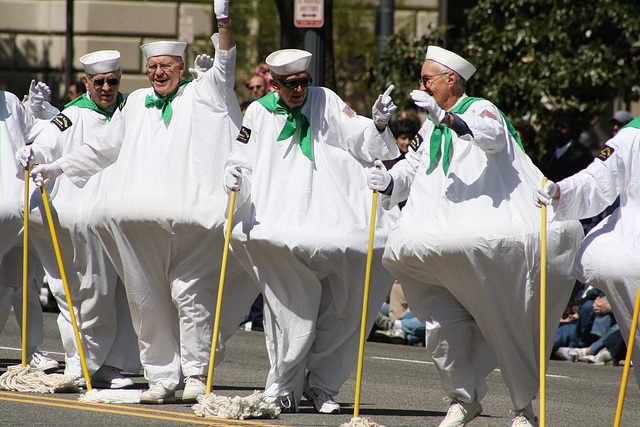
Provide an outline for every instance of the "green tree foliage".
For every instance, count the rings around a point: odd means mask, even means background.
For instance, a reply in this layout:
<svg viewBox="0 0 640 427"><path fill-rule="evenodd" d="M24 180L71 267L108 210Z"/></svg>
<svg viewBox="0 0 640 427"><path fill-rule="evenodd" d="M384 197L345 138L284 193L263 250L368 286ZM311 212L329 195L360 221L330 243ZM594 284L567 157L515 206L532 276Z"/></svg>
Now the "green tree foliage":
<svg viewBox="0 0 640 427"><path fill-rule="evenodd" d="M587 0L578 2L569 0L480 0L477 5L467 11L468 25L464 30L465 35L462 40L465 46L461 53L479 68L471 83L470 92L477 96L483 96L493 101L512 118L530 118L539 125L549 123L554 110L562 108L579 109L585 124L600 115L613 98L620 97L626 102L640 99L640 50L634 46L640 39L640 3L636 0Z"/></svg>

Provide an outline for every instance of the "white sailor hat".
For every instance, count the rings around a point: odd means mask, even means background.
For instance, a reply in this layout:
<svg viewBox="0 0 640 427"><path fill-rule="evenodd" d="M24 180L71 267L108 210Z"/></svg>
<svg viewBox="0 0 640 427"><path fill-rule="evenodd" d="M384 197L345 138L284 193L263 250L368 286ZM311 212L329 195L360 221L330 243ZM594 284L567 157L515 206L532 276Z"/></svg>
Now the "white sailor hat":
<svg viewBox="0 0 640 427"><path fill-rule="evenodd" d="M456 72L466 80L467 80L475 73L476 69L473 65L458 55L445 49L431 45L433 46L428 46L426 54L425 60L432 60L445 66Z"/></svg>
<svg viewBox="0 0 640 427"><path fill-rule="evenodd" d="M86 73L92 75L111 72L120 69L120 61L121 55L119 51L115 50L103 50L90 53L83 56L79 59L83 66Z"/></svg>
<svg viewBox="0 0 640 427"><path fill-rule="evenodd" d="M311 53L303 50L295 49L284 49L273 52L264 60L272 72L278 75L283 76L300 73L308 70L312 55Z"/></svg>
<svg viewBox="0 0 640 427"><path fill-rule="evenodd" d="M147 59L156 56L177 56L182 57L188 43L183 42L169 41L159 41L145 44L141 46L142 53L144 54Z"/></svg>

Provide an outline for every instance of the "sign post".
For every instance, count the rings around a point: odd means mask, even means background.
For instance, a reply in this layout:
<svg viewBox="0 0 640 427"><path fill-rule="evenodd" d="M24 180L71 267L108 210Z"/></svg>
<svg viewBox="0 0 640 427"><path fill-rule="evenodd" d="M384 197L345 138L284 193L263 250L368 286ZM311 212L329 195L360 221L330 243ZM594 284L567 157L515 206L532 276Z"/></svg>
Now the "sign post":
<svg viewBox="0 0 640 427"><path fill-rule="evenodd" d="M323 59L324 45L323 40L318 29L324 26L324 0L295 0L294 5L294 25L299 28L306 28L304 43L304 49L313 54L309 70L315 86L324 86L324 57Z"/></svg>

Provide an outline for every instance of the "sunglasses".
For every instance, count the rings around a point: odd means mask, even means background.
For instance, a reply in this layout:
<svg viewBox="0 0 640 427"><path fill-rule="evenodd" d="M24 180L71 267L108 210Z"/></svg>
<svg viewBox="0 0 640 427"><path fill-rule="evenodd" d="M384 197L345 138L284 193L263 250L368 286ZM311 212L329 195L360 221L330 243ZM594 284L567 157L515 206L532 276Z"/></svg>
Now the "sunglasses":
<svg viewBox="0 0 640 427"><path fill-rule="evenodd" d="M94 86L97 87L102 87L105 83L106 82L111 87L119 85L119 81L121 81L117 78L112 78L106 79L102 78L98 78L98 79L91 80Z"/></svg>
<svg viewBox="0 0 640 427"><path fill-rule="evenodd" d="M311 85L312 81L312 77L305 77L300 79L292 80L284 80L280 78L277 77L278 82L288 89L293 90L297 88L299 86L303 87L307 87Z"/></svg>

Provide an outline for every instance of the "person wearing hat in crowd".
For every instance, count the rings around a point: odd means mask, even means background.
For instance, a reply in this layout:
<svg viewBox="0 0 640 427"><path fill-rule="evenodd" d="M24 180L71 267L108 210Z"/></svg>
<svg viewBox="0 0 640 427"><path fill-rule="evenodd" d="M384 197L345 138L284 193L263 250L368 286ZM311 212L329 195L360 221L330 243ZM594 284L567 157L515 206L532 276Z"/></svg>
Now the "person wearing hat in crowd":
<svg viewBox="0 0 640 427"><path fill-rule="evenodd" d="M556 183L548 180L544 187L537 186L535 196L538 205L544 204L554 208L557 218L568 219L588 218L602 211L619 198L619 206L588 232L579 249L573 268L573 274L576 279L604 291L624 339L628 343L637 294L640 271L638 260L639 246L637 236L638 230L640 194L637 184L640 178L640 171L636 161L640 147L640 119L636 118L623 127L616 135L607 141L602 151L586 169ZM632 360L635 367L640 366L640 333L636 329ZM636 382L640 385L640 369L635 368Z"/></svg>
<svg viewBox="0 0 640 427"><path fill-rule="evenodd" d="M4 327L13 309L18 324L22 329L23 289L23 248L24 202L25 194L24 181L17 180L16 175L24 179L24 172L20 175L14 159L15 153L27 143L31 143L59 111L45 100L52 94L50 88L44 83L33 80L30 85L28 102L21 103L17 96L10 92L0 90L0 333ZM55 372L59 367L58 361L36 348L43 343L43 323L42 308L38 299L38 292L42 284L41 268L36 255L30 252L28 261L28 297L26 347L26 362L31 368L46 372Z"/></svg>
<svg viewBox="0 0 640 427"><path fill-rule="evenodd" d="M610 120L613 127L613 137L617 134L619 130L633 120L633 116L627 111L623 110L618 110L613 116Z"/></svg>
<svg viewBox="0 0 640 427"><path fill-rule="evenodd" d="M74 306L87 366L92 385L98 388L122 388L132 386L133 382L121 374L120 370L138 374L141 368L136 336L132 324L124 287L113 265L90 227L90 217L93 207L99 199L101 191L111 177L112 168L108 167L88 181L82 189L77 188L66 176L47 185L47 190L51 197L51 209L56 218L56 227L71 300ZM32 145L21 148L16 154L16 158L23 168L34 158L39 164L50 163L75 150L87 139L104 131L117 109L122 107L125 98L119 91L121 77L120 52L113 50L103 50L86 54L79 59L85 71L82 79L87 91L66 105L65 109L53 119ZM31 203L31 239L47 274L50 289L59 307L58 325L65 352L65 374L74 378L79 385L86 385L66 294L40 193L35 190Z"/></svg>
<svg viewBox="0 0 640 427"><path fill-rule="evenodd" d="M539 389L539 306L541 215L532 206L531 192L544 178L521 147L517 133L506 117L495 105L485 99L466 96L466 83L476 71L475 67L457 54L436 46L429 46L420 74L420 90L411 91L411 96L418 107L427 109L430 115L412 143L406 157L390 170L368 168L369 187L383 191L383 202L392 206L401 200L408 199L399 220L389 234L382 264L401 282L411 311L426 324L426 352L440 373L444 391L451 400L450 407L440 426L463 426L482 413L481 401L487 392L486 376L499 366L516 411L511 426L537 426L537 420L531 404ZM579 223L550 221L548 225L547 321L546 342L549 349L573 284L570 274L571 264L583 234Z"/></svg>
<svg viewBox="0 0 640 427"><path fill-rule="evenodd" d="M308 70L312 54L303 50L287 49L271 53L266 60L272 74L275 91L253 102L247 109L241 130L226 166L225 181L227 189L238 191L238 216L241 222L233 229L232 240L234 246L248 250L248 267L256 272L264 299L264 329L271 364L264 393L286 412L296 412L303 393L320 413L337 413L341 408L334 398L350 373L357 359L371 210L372 194L366 187L365 167L377 159L392 159L400 155L387 123L395 108L390 96L392 86L378 98L372 109L373 120L360 116L332 91L321 87L310 87L313 79ZM371 329L377 312L393 281L379 263L389 223L388 215L377 218L373 267L367 326Z"/></svg>
<svg viewBox="0 0 640 427"><path fill-rule="evenodd" d="M161 404L176 401L175 393L184 376L183 402L192 402L205 392L221 263L224 246L225 203L227 198L222 182L225 161L240 127L242 116L234 91L236 52L226 0L214 0L219 33L211 37L216 50L213 66L195 81L181 79L185 69L183 57L187 43L168 41L149 43L141 46L151 87L134 91L114 115L105 132L97 138L91 138L76 150L49 164L42 165L31 172L36 179L47 181L62 172L79 187L92 175L112 163L112 175L93 211L91 221L125 285L134 327L138 335L141 360L149 387L141 396L141 403ZM222 361L224 342L237 328L258 293L258 288L244 269L230 257L226 272L226 289L221 319L217 362Z"/></svg>

